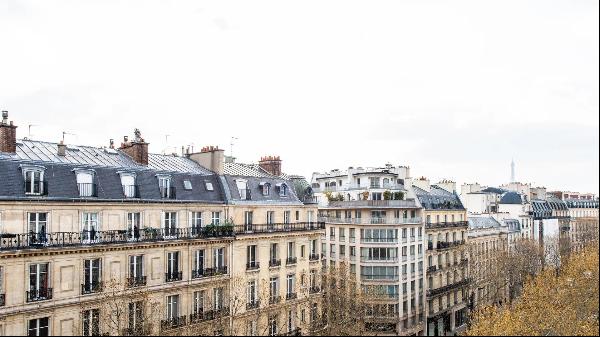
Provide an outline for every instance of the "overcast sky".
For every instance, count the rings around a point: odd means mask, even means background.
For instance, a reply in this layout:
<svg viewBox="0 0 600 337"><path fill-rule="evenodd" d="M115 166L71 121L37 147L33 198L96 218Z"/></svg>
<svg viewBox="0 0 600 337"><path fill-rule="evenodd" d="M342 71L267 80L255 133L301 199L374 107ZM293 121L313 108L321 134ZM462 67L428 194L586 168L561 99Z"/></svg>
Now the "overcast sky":
<svg viewBox="0 0 600 337"><path fill-rule="evenodd" d="M558 189L598 192L599 158L599 32L598 1L338 1L104 1L22 1L0 0L0 109L7 110L18 125L18 138L27 137L31 123L31 138L59 142L63 131L75 134L66 136L67 142L105 147L112 137L118 142L138 127L154 152L173 151L172 147L218 145L229 151L230 138L235 136L234 155L243 162L256 162L261 155L280 154L286 172L310 176L311 172L351 166L410 165L413 176L497 185L509 181L511 158L517 163L517 180Z"/></svg>

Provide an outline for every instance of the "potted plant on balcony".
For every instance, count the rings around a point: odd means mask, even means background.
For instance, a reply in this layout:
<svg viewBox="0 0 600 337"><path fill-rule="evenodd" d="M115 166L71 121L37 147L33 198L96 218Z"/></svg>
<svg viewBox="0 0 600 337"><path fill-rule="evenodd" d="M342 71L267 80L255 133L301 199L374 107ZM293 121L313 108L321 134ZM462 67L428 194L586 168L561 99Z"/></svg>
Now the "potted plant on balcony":
<svg viewBox="0 0 600 337"><path fill-rule="evenodd" d="M384 190L383 196L384 200L392 200L392 196L393 196L391 191L387 190L385 192Z"/></svg>

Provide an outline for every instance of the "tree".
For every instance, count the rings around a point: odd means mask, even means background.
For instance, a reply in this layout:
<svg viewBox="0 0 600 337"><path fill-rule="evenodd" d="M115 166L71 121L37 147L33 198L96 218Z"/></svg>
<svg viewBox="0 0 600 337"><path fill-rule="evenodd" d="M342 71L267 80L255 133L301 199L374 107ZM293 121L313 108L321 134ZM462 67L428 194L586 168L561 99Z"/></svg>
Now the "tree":
<svg viewBox="0 0 600 337"><path fill-rule="evenodd" d="M93 320L88 328L92 331L94 330L113 335L138 336L154 334L160 327L156 322L160 322L160 311L161 303L153 300L150 294L145 287L131 287L118 281L112 279L103 284L102 290L93 301L83 302L81 306L82 313L91 310L97 310L100 318L99 327Z"/></svg>
<svg viewBox="0 0 600 337"><path fill-rule="evenodd" d="M560 267L560 272L556 273L552 268L547 268L526 283L521 296L511 305L481 308L474 316L470 328L466 334L470 336L487 335L598 335L599 331L598 319L599 297L599 269L598 246L592 245L565 259Z"/></svg>

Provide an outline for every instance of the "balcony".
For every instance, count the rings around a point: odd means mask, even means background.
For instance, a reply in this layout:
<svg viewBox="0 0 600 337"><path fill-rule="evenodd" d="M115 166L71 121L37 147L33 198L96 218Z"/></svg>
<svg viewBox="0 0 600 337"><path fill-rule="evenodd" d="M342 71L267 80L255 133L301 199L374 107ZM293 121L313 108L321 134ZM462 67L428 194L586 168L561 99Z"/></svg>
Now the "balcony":
<svg viewBox="0 0 600 337"><path fill-rule="evenodd" d="M103 286L102 282L96 281L96 282L81 284L81 295L85 295L97 293L102 292L103 288Z"/></svg>
<svg viewBox="0 0 600 337"><path fill-rule="evenodd" d="M24 185L23 187L26 195L31 196L47 196L48 194L48 189L47 182L43 181L34 181L33 183L30 181L25 181Z"/></svg>
<svg viewBox="0 0 600 337"><path fill-rule="evenodd" d="M419 217L411 218L399 218L377 217L346 218L328 217L320 217L319 220L327 223L334 224L386 224L395 225L410 224L421 224L423 220Z"/></svg>
<svg viewBox="0 0 600 337"><path fill-rule="evenodd" d="M228 267L226 266L219 266L217 267L204 269L203 276L206 277L211 277L224 275L228 273Z"/></svg>
<svg viewBox="0 0 600 337"><path fill-rule="evenodd" d="M238 235L247 234L267 233L286 232L297 232L304 231L321 230L325 229L325 222L298 222L296 223L282 223L264 224L240 225L236 225L234 228L234 233Z"/></svg>
<svg viewBox="0 0 600 337"><path fill-rule="evenodd" d="M165 282L169 283L172 282L180 281L183 279L182 274L182 273L180 270L179 272L175 271L176 272L169 272L165 273Z"/></svg>
<svg viewBox="0 0 600 337"><path fill-rule="evenodd" d="M286 260L286 264L287 266L294 265L297 263L297 257L288 257Z"/></svg>
<svg viewBox="0 0 600 337"><path fill-rule="evenodd" d="M437 266L433 265L431 267L430 265L427 269L427 273L431 273L436 271L438 270Z"/></svg>
<svg viewBox="0 0 600 337"><path fill-rule="evenodd" d="M205 311L201 310L195 313L189 315L190 324L193 324L211 320L221 317L225 317L229 316L229 307L223 307L219 309Z"/></svg>
<svg viewBox="0 0 600 337"><path fill-rule="evenodd" d="M161 198L164 199L176 199L176 188L172 186L167 188L165 187L160 187L159 189Z"/></svg>
<svg viewBox="0 0 600 337"><path fill-rule="evenodd" d="M127 284L129 288L133 288L137 287L146 286L147 282L147 277L145 276L138 276L136 277L131 277L127 278Z"/></svg>
<svg viewBox="0 0 600 337"><path fill-rule="evenodd" d="M255 299L255 300L252 301L247 303L246 306L246 310L250 310L257 309L260 305L260 301Z"/></svg>
<svg viewBox="0 0 600 337"><path fill-rule="evenodd" d="M56 232L48 233L42 232L36 233L12 234L4 234L0 235L0 251L8 250L33 249L52 247L68 247L97 245L114 244L122 244L136 242L158 242L176 240L189 240L219 237L233 237L233 231L224 226L222 229L214 229L203 228L200 230L196 228L174 228L168 229L147 227L135 232L124 230L71 232Z"/></svg>
<svg viewBox="0 0 600 337"><path fill-rule="evenodd" d="M281 302L281 296L270 296L269 300L269 304L271 305L276 304Z"/></svg>
<svg viewBox="0 0 600 337"><path fill-rule="evenodd" d="M416 202L412 199L408 199L406 200L366 200L344 201L334 201L330 202L328 208L417 208Z"/></svg>
<svg viewBox="0 0 600 337"><path fill-rule="evenodd" d="M125 198L140 198L139 187L136 185L122 185L123 190L123 194Z"/></svg>
<svg viewBox="0 0 600 337"><path fill-rule="evenodd" d="M0 294L0 307L5 306L6 302L5 301L5 294Z"/></svg>
<svg viewBox="0 0 600 337"><path fill-rule="evenodd" d="M178 317L173 317L166 320L162 320L161 323L161 330L167 330L179 328L185 326L187 323L186 316L180 316Z"/></svg>
<svg viewBox="0 0 600 337"><path fill-rule="evenodd" d="M259 262L255 262L257 261L253 262L250 262L246 264L246 270L248 271L252 271L257 270L261 267L260 266Z"/></svg>
<svg viewBox="0 0 600 337"><path fill-rule="evenodd" d="M466 221L460 221L456 222L446 222L432 223L428 223L425 225L427 230L428 229L434 229L449 228L464 227L468 227L468 222Z"/></svg>
<svg viewBox="0 0 600 337"><path fill-rule="evenodd" d="M320 255L315 253L311 253L309 256L309 260L312 261L316 261L320 260Z"/></svg>
<svg viewBox="0 0 600 337"><path fill-rule="evenodd" d="M77 185L79 193L79 196L84 198L87 197L97 197L97 188L96 184L92 183L78 183Z"/></svg>
<svg viewBox="0 0 600 337"><path fill-rule="evenodd" d="M471 280L467 278L449 285L444 286L439 288L431 289L427 290L427 297L432 297L445 293L449 291L469 285L470 281Z"/></svg>
<svg viewBox="0 0 600 337"><path fill-rule="evenodd" d="M320 292L320 288L317 286L311 286L309 290L310 295L311 294L315 294Z"/></svg>
<svg viewBox="0 0 600 337"><path fill-rule="evenodd" d="M269 262L269 267L272 268L280 267L281 265L281 260L279 259L271 259Z"/></svg>
<svg viewBox="0 0 600 337"><path fill-rule="evenodd" d="M286 300L290 300L297 299L297 293L287 293L286 296Z"/></svg>
<svg viewBox="0 0 600 337"><path fill-rule="evenodd" d="M301 328L295 328L290 331L283 333L277 335L281 336L302 336Z"/></svg>
<svg viewBox="0 0 600 337"><path fill-rule="evenodd" d="M35 289L30 291L26 291L26 303L43 301L52 299L53 289L51 288L43 288L39 289Z"/></svg>

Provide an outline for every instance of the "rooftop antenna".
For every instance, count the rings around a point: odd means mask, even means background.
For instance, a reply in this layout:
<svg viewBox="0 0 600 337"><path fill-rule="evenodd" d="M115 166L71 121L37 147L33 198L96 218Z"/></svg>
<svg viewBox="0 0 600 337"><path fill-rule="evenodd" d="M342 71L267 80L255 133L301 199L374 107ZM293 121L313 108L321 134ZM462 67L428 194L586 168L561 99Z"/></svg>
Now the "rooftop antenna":
<svg viewBox="0 0 600 337"><path fill-rule="evenodd" d="M67 131L63 131L62 134L62 141L64 144L65 140L65 135L68 135L77 136L76 134L65 132Z"/></svg>
<svg viewBox="0 0 600 337"><path fill-rule="evenodd" d="M233 160L233 151L234 141L240 139L236 137L231 137L230 148L230 156Z"/></svg>
<svg viewBox="0 0 600 337"><path fill-rule="evenodd" d="M31 128L37 126L39 126L34 124L29 124L28 127L28 137L30 140L32 135L31 132Z"/></svg>
<svg viewBox="0 0 600 337"><path fill-rule="evenodd" d="M163 150L163 154L166 154L169 148L168 143L168 139L170 136L169 134L165 134L165 148Z"/></svg>

